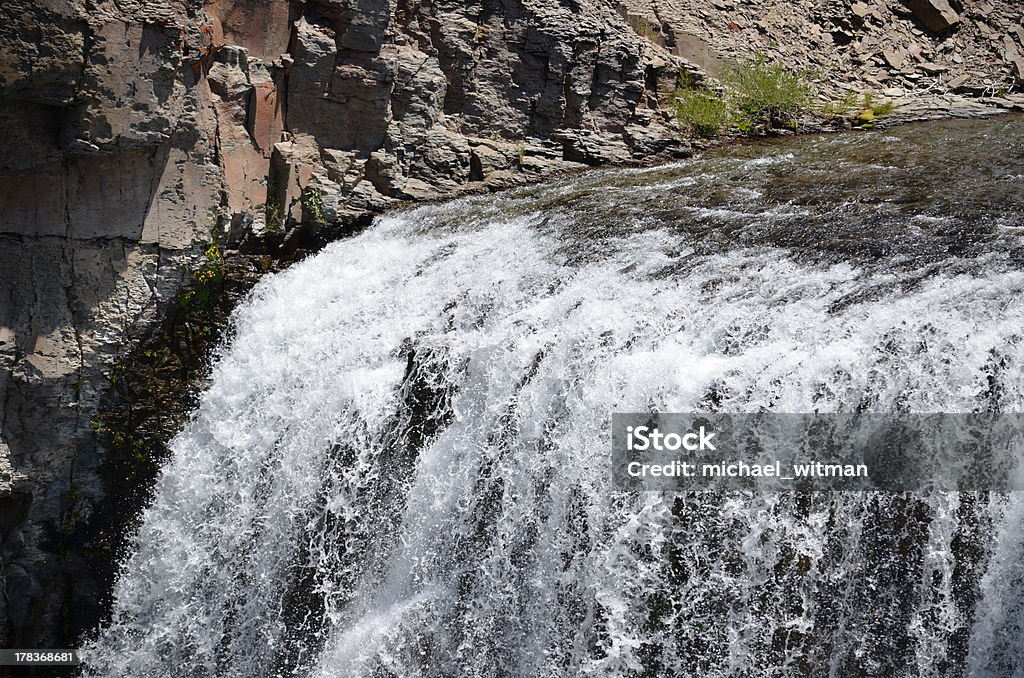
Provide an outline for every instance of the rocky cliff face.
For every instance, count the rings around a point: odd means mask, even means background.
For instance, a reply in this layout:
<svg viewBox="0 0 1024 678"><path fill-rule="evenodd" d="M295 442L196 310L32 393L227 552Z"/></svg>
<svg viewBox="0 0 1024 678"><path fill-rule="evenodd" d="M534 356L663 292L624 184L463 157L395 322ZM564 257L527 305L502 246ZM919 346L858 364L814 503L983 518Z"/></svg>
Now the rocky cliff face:
<svg viewBox="0 0 1024 678"><path fill-rule="evenodd" d="M397 202L514 183L580 163L630 160L687 150L656 121L658 79L673 78L679 63L628 29L619 14L594 2L428 3L383 0L90 2L83 0L13 0L0 8L0 112L6 133L0 140L0 420L0 647L45 647L66 644L83 609L94 611L102 583L93 577L79 532L107 491L99 472L104 455L96 412L121 356L201 269L209 242L231 249L263 234L300 239L356 222Z"/></svg>
<svg viewBox="0 0 1024 678"><path fill-rule="evenodd" d="M266 242L281 243L285 253L333 236L394 204L509 186L588 164L644 162L687 155L690 145L673 130L661 106L681 67L698 80L729 59L756 49L798 67L816 66L829 83L849 82L912 97L915 91L1002 95L1022 79L1020 9L1010 0L950 4L943 0L805 3L683 0L484 0L477 2L401 0L6 0L0 9L0 189L0 531L0 647L44 647L70 644L78 618L94 616L103 581L89 566L90 544L79 537L109 488L99 478L105 454L96 413L122 356L195 279L211 241L220 249L254 251Z"/></svg>

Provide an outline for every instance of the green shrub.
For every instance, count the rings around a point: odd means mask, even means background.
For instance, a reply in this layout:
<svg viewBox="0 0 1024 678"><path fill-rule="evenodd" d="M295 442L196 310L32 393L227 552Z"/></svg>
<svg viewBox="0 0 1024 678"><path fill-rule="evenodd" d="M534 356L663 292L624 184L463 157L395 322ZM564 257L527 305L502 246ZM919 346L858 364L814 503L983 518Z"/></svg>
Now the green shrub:
<svg viewBox="0 0 1024 678"><path fill-rule="evenodd" d="M214 290L224 281L225 273L223 253L215 237L208 247L203 251L203 263L193 272L194 284L190 289L179 292L178 300L182 310L193 306L206 307L214 296Z"/></svg>
<svg viewBox="0 0 1024 678"><path fill-rule="evenodd" d="M810 108L815 96L814 88L808 83L806 74L791 71L781 64L769 64L761 54L754 58L729 66L723 71L722 80L730 95L734 98L740 115L754 124L762 123L772 127L790 120L799 113Z"/></svg>
<svg viewBox="0 0 1024 678"><path fill-rule="evenodd" d="M687 89L680 87L673 93L671 105L675 117L686 125L698 136L705 138L717 135L729 122L732 116L729 103L713 91L705 88Z"/></svg>

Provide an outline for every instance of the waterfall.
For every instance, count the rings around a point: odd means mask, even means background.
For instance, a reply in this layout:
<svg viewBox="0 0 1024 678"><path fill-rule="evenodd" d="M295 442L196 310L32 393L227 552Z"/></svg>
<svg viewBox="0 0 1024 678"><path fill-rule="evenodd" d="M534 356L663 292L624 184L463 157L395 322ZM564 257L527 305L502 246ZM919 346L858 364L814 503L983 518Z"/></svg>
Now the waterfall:
<svg viewBox="0 0 1024 678"><path fill-rule="evenodd" d="M538 188L391 213L363 232L263 281L234 315L235 331L187 428L177 437L116 585L113 619L83 650L89 676L266 677L461 676L1024 675L1024 505L1017 495L828 493L629 493L612 485L607 439L612 412L932 412L1021 411L1024 391L1024 270L1012 239L1020 228L993 207L947 215L933 202L855 201L836 184L827 204L815 199L828 173L848 173L870 143L883 149L876 190L885 195L902 166L887 156L915 141L880 134L869 141L818 140L780 150L758 147L660 169L592 172ZM806 184L807 200L789 194L796 173L821 170L821 182ZM952 231L969 247L949 247Z"/></svg>

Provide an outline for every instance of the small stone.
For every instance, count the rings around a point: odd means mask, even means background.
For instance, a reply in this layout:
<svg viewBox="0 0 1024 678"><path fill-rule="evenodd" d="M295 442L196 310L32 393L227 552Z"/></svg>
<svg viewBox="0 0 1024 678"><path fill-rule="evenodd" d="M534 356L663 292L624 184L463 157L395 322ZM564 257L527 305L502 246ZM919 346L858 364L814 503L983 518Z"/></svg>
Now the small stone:
<svg viewBox="0 0 1024 678"><path fill-rule="evenodd" d="M885 60L892 68L897 69L902 68L906 60L905 55L901 52L894 49L883 50L883 56Z"/></svg>
<svg viewBox="0 0 1024 678"><path fill-rule="evenodd" d="M963 74L956 77L949 81L946 85L948 89L952 90L956 90L966 84L970 80L970 76L966 74Z"/></svg>

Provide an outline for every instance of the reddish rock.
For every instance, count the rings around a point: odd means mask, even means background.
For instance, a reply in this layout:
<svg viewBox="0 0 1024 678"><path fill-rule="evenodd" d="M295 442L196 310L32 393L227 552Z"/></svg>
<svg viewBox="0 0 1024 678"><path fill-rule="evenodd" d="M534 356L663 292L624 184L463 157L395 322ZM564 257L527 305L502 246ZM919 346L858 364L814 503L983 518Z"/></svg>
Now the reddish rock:
<svg viewBox="0 0 1024 678"><path fill-rule="evenodd" d="M253 58L270 61L287 51L290 38L292 17L289 0L214 0L207 4L206 11L218 19L221 25L226 43L245 47Z"/></svg>
<svg viewBox="0 0 1024 678"><path fill-rule="evenodd" d="M253 83L249 112L250 133L257 146L265 157L269 158L273 150L274 144L280 141L284 130L284 117L277 84L272 78Z"/></svg>

